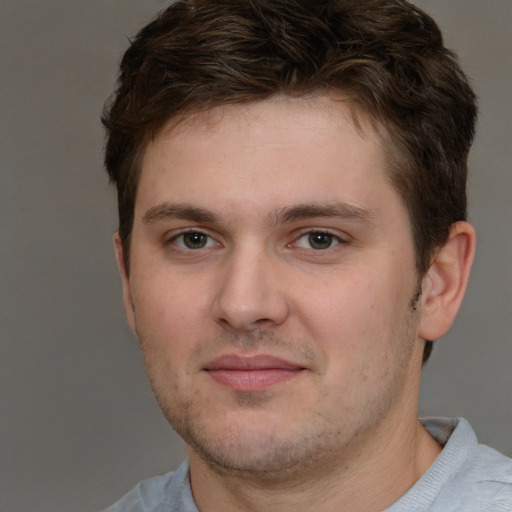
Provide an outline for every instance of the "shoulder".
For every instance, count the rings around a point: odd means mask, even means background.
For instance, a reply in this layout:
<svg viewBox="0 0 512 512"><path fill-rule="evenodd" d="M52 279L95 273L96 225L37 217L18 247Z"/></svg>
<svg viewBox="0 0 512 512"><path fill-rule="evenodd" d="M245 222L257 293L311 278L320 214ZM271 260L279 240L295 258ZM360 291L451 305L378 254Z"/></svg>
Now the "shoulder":
<svg viewBox="0 0 512 512"><path fill-rule="evenodd" d="M117 502L102 512L196 512L197 512L191 493L188 469L188 463L184 462L175 472L171 472L142 481L133 489L124 496Z"/></svg>
<svg viewBox="0 0 512 512"><path fill-rule="evenodd" d="M468 422L463 419L431 418L420 420L430 433L444 448L434 463L407 493L386 511L388 512L512 512L512 460L487 446L478 443L476 436Z"/></svg>
<svg viewBox="0 0 512 512"><path fill-rule="evenodd" d="M481 505L482 511L491 512L512 511L512 460L498 452L484 445L479 445L472 460L472 485L475 498Z"/></svg>
<svg viewBox="0 0 512 512"><path fill-rule="evenodd" d="M167 499L166 494L166 490L173 481L174 472L170 472L163 475L157 476L140 482L130 491L126 494L118 501L102 512L164 512Z"/></svg>
<svg viewBox="0 0 512 512"><path fill-rule="evenodd" d="M438 475L445 473L444 488L439 497L442 503L447 497L452 503L457 502L463 504L462 510L485 512L491 512L512 511L512 459L483 444L478 443L476 436L468 422L462 418L457 420L435 420L436 426L442 428L438 432L435 427L429 431L438 433L443 431L443 424L447 430L452 429L438 462Z"/></svg>

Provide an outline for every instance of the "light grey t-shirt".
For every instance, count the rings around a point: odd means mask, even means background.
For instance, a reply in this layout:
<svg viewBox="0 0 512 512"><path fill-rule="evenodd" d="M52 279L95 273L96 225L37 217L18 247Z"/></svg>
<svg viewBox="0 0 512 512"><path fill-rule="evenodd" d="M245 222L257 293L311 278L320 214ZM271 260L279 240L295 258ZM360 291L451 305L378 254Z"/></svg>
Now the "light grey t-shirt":
<svg viewBox="0 0 512 512"><path fill-rule="evenodd" d="M434 418L421 421L429 431L444 447L436 461L415 485L395 503L383 512L512 512L512 460L484 445L478 444L475 434L467 421L463 419ZM176 471L141 482L118 502L103 512L199 512L192 497L188 469L188 462L184 462Z"/></svg>

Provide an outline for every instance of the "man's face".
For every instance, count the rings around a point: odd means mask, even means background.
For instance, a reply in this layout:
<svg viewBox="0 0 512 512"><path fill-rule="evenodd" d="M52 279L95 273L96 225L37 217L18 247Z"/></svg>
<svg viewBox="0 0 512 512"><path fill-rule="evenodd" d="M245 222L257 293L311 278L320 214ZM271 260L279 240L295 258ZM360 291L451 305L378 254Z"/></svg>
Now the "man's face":
<svg viewBox="0 0 512 512"><path fill-rule="evenodd" d="M171 424L186 441L192 459L200 457L210 465L226 471L270 472L288 470L316 461L344 459L382 434L382 430L415 414L423 345L416 336L422 305L415 306L418 284L409 217L387 176L382 140L371 127L355 128L347 105L324 98L305 100L280 98L253 104L224 107L199 115L156 137L146 150L136 202L129 280L125 275L125 296L129 321L139 337L149 377L160 405Z"/></svg>

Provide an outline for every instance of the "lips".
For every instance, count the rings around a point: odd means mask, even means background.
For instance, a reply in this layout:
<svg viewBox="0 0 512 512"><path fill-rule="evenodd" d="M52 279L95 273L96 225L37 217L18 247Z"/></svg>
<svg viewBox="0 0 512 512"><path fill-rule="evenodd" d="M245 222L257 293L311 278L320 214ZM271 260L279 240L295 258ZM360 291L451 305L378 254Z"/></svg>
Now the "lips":
<svg viewBox="0 0 512 512"><path fill-rule="evenodd" d="M250 392L255 392L267 390L271 387L295 377L301 374L305 368L292 362L268 355L259 355L247 357L243 357L238 355L224 355L213 360L206 365L204 369L213 380L222 385L237 391Z"/></svg>

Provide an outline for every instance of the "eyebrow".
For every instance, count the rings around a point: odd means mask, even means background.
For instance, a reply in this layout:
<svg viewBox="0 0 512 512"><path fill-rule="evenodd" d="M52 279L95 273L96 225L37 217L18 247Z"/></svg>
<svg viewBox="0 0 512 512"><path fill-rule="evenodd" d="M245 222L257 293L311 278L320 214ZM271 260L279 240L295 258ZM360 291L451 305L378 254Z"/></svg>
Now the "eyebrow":
<svg viewBox="0 0 512 512"><path fill-rule="evenodd" d="M322 204L310 203L291 206L280 209L272 215L272 220L275 225L280 224L315 218L341 218L354 221L371 223L374 217L371 211L343 202L331 202L333 203Z"/></svg>
<svg viewBox="0 0 512 512"><path fill-rule="evenodd" d="M185 204L168 203L164 203L148 209L142 219L143 224L150 224L161 220L172 219L180 219L194 221L200 223L215 223L217 220L217 216L211 211L201 208Z"/></svg>
<svg viewBox="0 0 512 512"><path fill-rule="evenodd" d="M373 219L373 214L368 210L342 202L333 202L328 204L307 203L285 207L271 213L270 217L273 225L283 224L315 218L341 218L354 221L371 223ZM187 220L199 223L220 223L219 217L216 214L209 210L187 204L175 203L166 202L148 209L142 219L143 224L151 224L159 221L171 219L178 219Z"/></svg>

